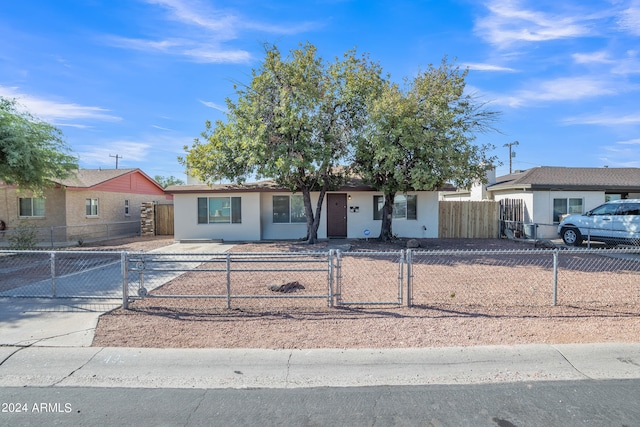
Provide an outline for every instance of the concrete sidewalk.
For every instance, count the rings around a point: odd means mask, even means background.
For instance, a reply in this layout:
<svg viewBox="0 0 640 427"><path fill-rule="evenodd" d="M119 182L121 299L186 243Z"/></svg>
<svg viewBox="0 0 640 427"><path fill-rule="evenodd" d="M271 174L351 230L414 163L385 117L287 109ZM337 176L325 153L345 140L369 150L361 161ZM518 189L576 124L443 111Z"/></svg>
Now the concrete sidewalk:
<svg viewBox="0 0 640 427"><path fill-rule="evenodd" d="M89 348L19 347L0 347L0 387L66 387L205 388L284 388L489 383L603 379L640 379L640 344L615 344L526 345L407 349L326 349L304 350Z"/></svg>
<svg viewBox="0 0 640 427"><path fill-rule="evenodd" d="M43 298L22 298L0 297L0 346L28 346L32 345L45 346L87 347L91 345L98 320L101 315L122 305L122 299ZM212 243L204 242L202 243L177 243L150 251L150 253L206 254L226 252L235 245L230 244Z"/></svg>

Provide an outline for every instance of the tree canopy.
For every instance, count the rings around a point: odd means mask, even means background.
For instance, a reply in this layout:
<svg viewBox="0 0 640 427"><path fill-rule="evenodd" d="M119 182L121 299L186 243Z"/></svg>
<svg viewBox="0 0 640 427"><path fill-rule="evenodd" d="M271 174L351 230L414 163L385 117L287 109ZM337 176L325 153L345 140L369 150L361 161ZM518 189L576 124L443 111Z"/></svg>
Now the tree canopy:
<svg viewBox="0 0 640 427"><path fill-rule="evenodd" d="M8 184L14 184L24 189L40 190L52 184L51 179L62 179L78 168L77 158L70 154L70 150L63 139L62 132L55 127L34 117L28 112L19 109L16 101L0 97L0 179Z"/></svg>
<svg viewBox="0 0 640 427"><path fill-rule="evenodd" d="M477 102L472 95L464 93L467 71L447 62L446 56L438 67L432 65L412 79L405 81L405 88L387 81L379 96L371 99L367 127L356 147L354 165L365 181L385 194L381 215L382 221L380 239L387 240L393 237L392 226L394 199L397 193L436 190L448 182L462 188L469 188L474 182L486 180L486 171L493 168L496 158L487 156L488 151L493 147L489 145L479 146L473 144L476 133L493 130L492 123L497 119L498 113L485 108L485 104Z"/></svg>
<svg viewBox="0 0 640 427"><path fill-rule="evenodd" d="M184 181L180 179L173 176L165 177L166 176L156 175L155 174L154 179L155 181L164 188L166 188L171 185L183 185Z"/></svg>
<svg viewBox="0 0 640 427"><path fill-rule="evenodd" d="M188 154L181 162L186 165L190 172L204 182L223 180L242 182L251 176L270 179L293 192L302 192L307 223L307 242L316 242L322 204L326 192L339 186L345 180L345 169L337 167L345 164L348 156L367 120L366 107L370 98L382 86L381 68L365 56L357 57L355 51L350 51L328 63L318 56L316 47L308 43L292 51L284 59L277 46L267 46L265 59L260 68L252 72L251 83L236 90L237 101L227 100L227 121L207 122L201 140L197 138L191 148L185 147ZM311 200L311 191L319 191L319 198L314 212Z"/></svg>

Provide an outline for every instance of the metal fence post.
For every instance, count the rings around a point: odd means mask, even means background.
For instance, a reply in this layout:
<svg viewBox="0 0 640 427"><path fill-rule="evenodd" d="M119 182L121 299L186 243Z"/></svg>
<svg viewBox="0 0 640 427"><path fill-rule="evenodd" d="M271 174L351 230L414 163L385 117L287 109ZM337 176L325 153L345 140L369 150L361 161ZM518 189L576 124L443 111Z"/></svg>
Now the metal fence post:
<svg viewBox="0 0 640 427"><path fill-rule="evenodd" d="M553 252L553 306L557 306L558 276L558 257L559 251L560 250L556 249Z"/></svg>
<svg viewBox="0 0 640 427"><path fill-rule="evenodd" d="M406 256L408 258L406 259L407 263L407 281L406 279L407 287L407 307L411 307L412 305L412 250L408 248Z"/></svg>
<svg viewBox="0 0 640 427"><path fill-rule="evenodd" d="M52 297L56 297L56 283L55 262L55 252L51 252L50 255L50 268L51 272L52 288Z"/></svg>
<svg viewBox="0 0 640 427"><path fill-rule="evenodd" d="M50 239L51 247L53 250L54 246L54 228L52 225L50 228Z"/></svg>
<svg viewBox="0 0 640 427"><path fill-rule="evenodd" d="M398 304L402 306L402 302L403 296L402 287L404 280L404 262L406 254L406 252L404 249L400 251L399 269L398 276Z"/></svg>
<svg viewBox="0 0 640 427"><path fill-rule="evenodd" d="M336 273L335 275L336 279L336 288L335 296L336 304L340 306L342 297L341 292L342 283L341 282L341 258L342 254L340 249L335 251L336 261L336 267L335 265Z"/></svg>
<svg viewBox="0 0 640 427"><path fill-rule="evenodd" d="M335 250L331 249L328 253L328 307L334 307L333 298L333 263Z"/></svg>
<svg viewBox="0 0 640 427"><path fill-rule="evenodd" d="M227 309L231 309L231 279L230 275L231 269L230 257L230 253L226 253L226 281L227 293L226 297L227 303Z"/></svg>
<svg viewBox="0 0 640 427"><path fill-rule="evenodd" d="M129 295L127 262L128 262L127 252L121 252L121 264L122 286L122 301L123 309L128 309L128 301Z"/></svg>

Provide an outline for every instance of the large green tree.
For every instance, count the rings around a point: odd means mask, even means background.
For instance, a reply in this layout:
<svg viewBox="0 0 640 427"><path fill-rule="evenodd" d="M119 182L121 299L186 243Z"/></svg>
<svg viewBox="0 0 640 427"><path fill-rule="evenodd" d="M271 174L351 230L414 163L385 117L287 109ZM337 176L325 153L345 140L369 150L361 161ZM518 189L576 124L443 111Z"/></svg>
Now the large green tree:
<svg viewBox="0 0 640 427"><path fill-rule="evenodd" d="M78 168L77 158L70 154L70 150L63 139L62 132L55 127L34 117L27 111L20 109L16 101L0 97L0 180L10 184L15 184L21 188L38 191L52 184L51 180L65 178L74 170Z"/></svg>
<svg viewBox="0 0 640 427"><path fill-rule="evenodd" d="M252 71L252 78L249 84L236 89L237 101L227 100L228 113L226 122L207 123L201 139L196 139L191 148L185 147L188 153L182 161L192 174L204 182L223 180L242 182L251 177L272 179L292 192L300 192L303 197L307 222L307 242L316 243L322 205L326 192L339 186L345 180L345 169L337 166L344 164L367 120L366 108L370 98L382 86L381 69L365 55L357 56L355 51L348 51L342 57L328 63L319 56L315 47L309 43L292 50L284 59L277 46L267 46L265 58L260 68ZM310 194L315 191L320 193L314 210Z"/></svg>
<svg viewBox="0 0 640 427"><path fill-rule="evenodd" d="M473 144L477 133L495 129L492 125L498 115L465 91L465 81L468 71L449 63L446 56L438 67L432 65L411 80L406 80L403 89L398 85L388 81L378 97L373 99L369 111L369 122L355 150L355 167L366 182L384 193L380 240L387 241L393 237L392 226L394 199L396 194L422 190L426 191L435 190L449 182L461 188L468 188L475 182L485 180L486 171L493 167L496 158L486 155L493 146L487 145L479 146Z"/></svg>
<svg viewBox="0 0 640 427"><path fill-rule="evenodd" d="M175 185L183 185L184 181L180 179L173 176L165 177L166 176L156 175L155 174L154 179L155 181L164 188L167 188L168 186Z"/></svg>

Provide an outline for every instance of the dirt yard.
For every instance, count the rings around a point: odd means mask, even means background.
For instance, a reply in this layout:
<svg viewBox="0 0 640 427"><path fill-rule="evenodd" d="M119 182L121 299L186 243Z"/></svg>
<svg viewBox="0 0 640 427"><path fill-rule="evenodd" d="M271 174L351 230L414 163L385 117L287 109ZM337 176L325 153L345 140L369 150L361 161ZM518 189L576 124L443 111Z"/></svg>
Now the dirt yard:
<svg viewBox="0 0 640 427"><path fill-rule="evenodd" d="M129 310L118 309L102 316L96 330L94 346L160 347L187 348L258 348L277 349L312 348L386 348L464 346L502 344L614 342L638 342L640 335L640 306L632 304L584 308L567 305L551 306L508 306L441 304L408 308L402 307L395 308L370 306L345 308L309 307L285 308L266 302L240 309L222 309L219 300L193 299L146 299L132 303ZM530 244L505 240L424 239L420 241L422 249L530 249ZM301 242L240 243L233 248L232 252L262 252L324 250L329 243L322 242L312 247ZM170 239L137 239L113 242L109 249L122 250L149 250L174 242ZM389 244L359 240L350 242L352 250L367 251L399 250L407 243L400 241Z"/></svg>

